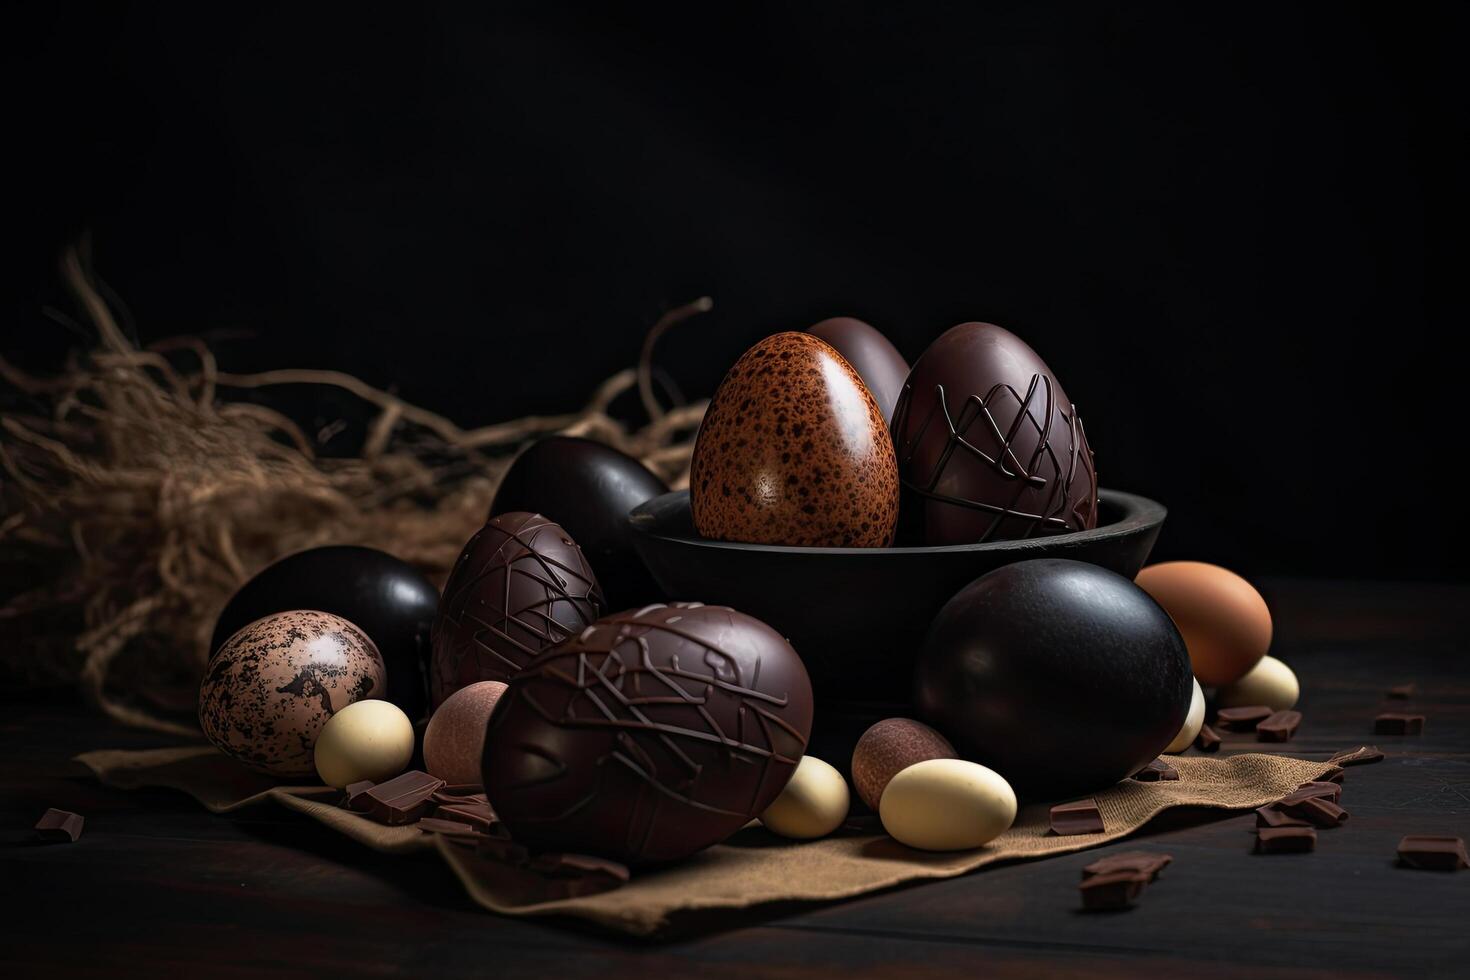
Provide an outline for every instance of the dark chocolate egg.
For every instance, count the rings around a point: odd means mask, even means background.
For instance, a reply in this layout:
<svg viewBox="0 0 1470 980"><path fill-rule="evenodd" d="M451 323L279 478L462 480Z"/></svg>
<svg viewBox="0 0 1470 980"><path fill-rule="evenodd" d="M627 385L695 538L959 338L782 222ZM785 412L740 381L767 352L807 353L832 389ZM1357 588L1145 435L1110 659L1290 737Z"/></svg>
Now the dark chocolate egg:
<svg viewBox="0 0 1470 980"><path fill-rule="evenodd" d="M809 334L788 332L767 337L748 350L727 373L713 398L696 439L690 481L692 519L700 535L713 539L794 546L883 547L892 543L898 514L899 490L893 447L882 412L856 371L826 342Z"/></svg>
<svg viewBox="0 0 1470 980"><path fill-rule="evenodd" d="M454 692L481 681L506 681L541 652L593 623L605 609L597 578L578 545L561 526L538 514L511 511L491 519L466 544L447 581L432 631L431 696L435 711Z"/></svg>
<svg viewBox="0 0 1470 980"><path fill-rule="evenodd" d="M906 361L886 336L864 321L849 317L837 317L824 320L809 328L807 332L827 342L855 369L870 391L886 421L891 421L895 405L910 369Z"/></svg>
<svg viewBox="0 0 1470 980"><path fill-rule="evenodd" d="M667 485L637 460L609 446L586 439L556 436L540 440L521 452L503 477L487 517L518 510L545 515L562 526L576 540L599 575L611 608L623 608L655 601L663 597L634 549L627 515L633 508L668 491Z"/></svg>
<svg viewBox="0 0 1470 980"><path fill-rule="evenodd" d="M1194 687L1184 641L1165 611L1128 579L1098 566L1065 559L1038 559L1007 565L984 575L956 594L940 611L929 630L916 663L914 701L923 719L949 738L964 757L994 769L1028 799L1052 800L1104 789L1138 771L1169 745L1185 720Z"/></svg>
<svg viewBox="0 0 1470 980"><path fill-rule="evenodd" d="M766 809L785 786L807 746L813 711L811 686L800 658L780 635L760 621L725 607L674 603L614 614L546 653L510 682L491 716L482 759L485 787L491 804L516 841L534 848L589 853L631 863L676 860L724 839Z"/></svg>
<svg viewBox="0 0 1470 980"><path fill-rule="evenodd" d="M1097 520L1097 478L1093 455L1076 410L1051 371L1029 346L1005 329L992 324L973 322L956 325L934 341L912 368L894 411L892 430L905 497L905 522L925 545L946 545L1013 539L1094 528Z"/></svg>
<svg viewBox="0 0 1470 980"><path fill-rule="evenodd" d="M319 611L297 610L273 614L247 625L227 638L210 662L200 688L198 718L205 735L220 751L255 770L282 778L309 777L315 782L314 748L322 728L336 712L357 701L379 697L385 686L386 672L377 648L364 631L342 617Z"/></svg>
<svg viewBox="0 0 1470 980"><path fill-rule="evenodd" d="M393 702L413 720L423 717L427 708L429 633L439 601L439 590L416 568L384 551L359 546L332 546L309 549L283 558L257 573L235 593L216 621L210 648L213 653L242 626L274 613L300 609L319 610L343 617L363 630L377 646L387 670L387 691L380 690L373 696Z"/></svg>

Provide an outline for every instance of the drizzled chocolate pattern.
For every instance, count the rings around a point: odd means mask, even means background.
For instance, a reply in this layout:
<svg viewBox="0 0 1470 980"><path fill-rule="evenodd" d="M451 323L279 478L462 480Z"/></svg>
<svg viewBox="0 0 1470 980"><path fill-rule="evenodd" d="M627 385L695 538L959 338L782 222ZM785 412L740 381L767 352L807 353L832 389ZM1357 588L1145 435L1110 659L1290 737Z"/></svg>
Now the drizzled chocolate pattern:
<svg viewBox="0 0 1470 980"><path fill-rule="evenodd" d="M610 616L546 653L511 682L491 717L483 759L487 795L515 840L532 847L590 853L628 862L673 861L722 840L764 810L783 788L807 746L813 711L810 683L797 653L770 627L733 609L695 604L656 605Z"/></svg>
<svg viewBox="0 0 1470 980"><path fill-rule="evenodd" d="M594 622L604 609L600 586L580 548L559 525L538 514L514 512L493 517L466 545L448 580L431 635L432 646L431 697L435 709L451 694L467 685L486 680L507 681L541 651Z"/></svg>
<svg viewBox="0 0 1470 980"><path fill-rule="evenodd" d="M291 611L265 617L245 626L228 639L212 659L200 689L199 720L206 737L221 751L257 771L281 777L311 776L314 772L313 754L318 734L335 712L358 700L382 696L386 686L386 670L376 646L359 628L341 617L314 611Z"/></svg>

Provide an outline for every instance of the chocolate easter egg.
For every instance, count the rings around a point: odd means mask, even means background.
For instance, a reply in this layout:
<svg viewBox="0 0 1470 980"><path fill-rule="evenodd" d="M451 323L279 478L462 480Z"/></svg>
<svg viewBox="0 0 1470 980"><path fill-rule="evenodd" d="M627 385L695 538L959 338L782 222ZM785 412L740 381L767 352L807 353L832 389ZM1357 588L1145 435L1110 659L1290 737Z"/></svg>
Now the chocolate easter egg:
<svg viewBox="0 0 1470 980"><path fill-rule="evenodd" d="M911 520L919 540L928 545L946 545L1021 538L1094 528L1097 520L1097 479L1094 459L1076 409L1049 368L1029 346L1005 329L992 324L973 322L952 327L931 344L911 370L894 412L892 431L905 497L906 526Z"/></svg>
<svg viewBox="0 0 1470 980"><path fill-rule="evenodd" d="M335 713L352 703L377 696L385 688L386 670L373 641L353 623L326 612L297 610L270 615L240 629L225 641L210 662L199 692L199 721L205 735L222 752L255 770L279 777L314 777L314 746L322 728Z"/></svg>
<svg viewBox="0 0 1470 980"><path fill-rule="evenodd" d="M481 761L488 719L507 685L496 681L482 681L460 689L448 697L433 714L423 735L423 754L425 769L432 775L452 784L481 783Z"/></svg>
<svg viewBox="0 0 1470 980"><path fill-rule="evenodd" d="M555 436L538 441L518 455L501 481L487 517L515 511L539 513L560 524L577 542L602 581L610 608L627 608L663 598L634 549L627 515L636 506L669 491L667 485L639 461L607 445L582 438Z"/></svg>
<svg viewBox="0 0 1470 980"><path fill-rule="evenodd" d="M484 785L491 804L516 841L533 848L594 854L629 863L675 860L722 840L764 811L781 792L805 751L813 715L811 686L800 658L778 633L756 619L724 607L674 603L614 614L542 655L511 681L491 715L483 755Z"/></svg>
<svg viewBox="0 0 1470 980"><path fill-rule="evenodd" d="M439 601L439 590L415 567L381 550L354 546L329 546L310 549L282 558L256 574L238 590L217 618L210 649L214 653L239 628L273 613L301 609L319 610L343 617L363 630L379 650L387 671L387 687L373 695L396 704L412 719L422 718L427 709L429 642L430 629Z"/></svg>
<svg viewBox="0 0 1470 980"><path fill-rule="evenodd" d="M594 622L605 608L597 578L574 539L560 526L540 514L510 512L491 519L467 543L449 576L432 629L432 703L436 710L456 690L481 681L507 681L542 651Z"/></svg>
<svg viewBox="0 0 1470 980"><path fill-rule="evenodd" d="M691 509L696 530L706 538L793 546L880 547L891 545L897 520L899 494L896 463L882 412L856 371L827 342L808 334L787 332L767 337L748 350L729 371L714 395L697 437L690 478Z"/></svg>
<svg viewBox="0 0 1470 980"><path fill-rule="evenodd" d="M886 336L864 321L849 317L834 317L822 321L809 328L807 332L827 342L855 369L870 391L886 421L891 421L895 405L910 369L906 361Z"/></svg>

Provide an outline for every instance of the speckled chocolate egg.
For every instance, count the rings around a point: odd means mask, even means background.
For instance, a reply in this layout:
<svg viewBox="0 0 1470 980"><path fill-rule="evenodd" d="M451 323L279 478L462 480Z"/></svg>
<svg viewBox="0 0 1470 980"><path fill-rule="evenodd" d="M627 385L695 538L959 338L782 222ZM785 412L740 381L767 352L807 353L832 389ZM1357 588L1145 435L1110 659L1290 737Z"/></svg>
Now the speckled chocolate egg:
<svg viewBox="0 0 1470 980"><path fill-rule="evenodd" d="M697 531L706 538L794 546L883 547L892 543L898 512L899 489L896 462L882 411L855 370L827 343L812 335L787 332L768 337L749 349L732 367L717 390L699 432L693 456L690 485L692 515Z"/></svg>
<svg viewBox="0 0 1470 980"><path fill-rule="evenodd" d="M958 754L948 739L931 727L915 720L904 718L890 718L877 722L865 731L854 748L851 763L853 782L860 798L873 810L877 812L884 789L897 773L919 762L934 759L958 758Z"/></svg>
<svg viewBox="0 0 1470 980"><path fill-rule="evenodd" d="M328 613L298 610L271 615L245 626L226 640L211 661L200 689L199 720L205 736L224 753L258 772L285 778L313 776L315 770L313 754L320 730L335 713L353 702L379 696L386 686L386 670L377 648L363 631L343 618Z"/></svg>
<svg viewBox="0 0 1470 980"><path fill-rule="evenodd" d="M905 496L906 528L911 522L921 543L937 546L1023 538L1094 528L1097 520L1097 476L1093 456L1076 409L1045 362L1021 338L994 324L971 322L955 326L936 339L913 366L893 414L892 434Z"/></svg>
<svg viewBox="0 0 1470 980"><path fill-rule="evenodd" d="M829 343L859 374L877 403L885 419L891 421L894 408L910 369L907 362L885 335L866 322L850 317L834 317L822 321L809 328L807 332Z"/></svg>
<svg viewBox="0 0 1470 980"><path fill-rule="evenodd" d="M577 544L560 525L539 514L512 512L493 517L468 541L447 582L432 629L431 698L436 711L456 690L486 679L505 682L541 652L596 621L605 608L598 580Z"/></svg>

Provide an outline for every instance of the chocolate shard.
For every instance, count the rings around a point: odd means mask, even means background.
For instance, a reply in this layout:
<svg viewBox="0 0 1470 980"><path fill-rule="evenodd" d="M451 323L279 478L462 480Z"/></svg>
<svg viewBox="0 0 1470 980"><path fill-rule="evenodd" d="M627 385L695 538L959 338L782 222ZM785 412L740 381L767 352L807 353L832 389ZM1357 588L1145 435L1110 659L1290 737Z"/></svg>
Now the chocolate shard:
<svg viewBox="0 0 1470 980"><path fill-rule="evenodd" d="M467 824L479 831L487 834L497 832L500 828L500 823L492 807L488 803L471 802L463 803L439 804L433 812L434 816L443 819L456 821Z"/></svg>
<svg viewBox="0 0 1470 980"><path fill-rule="evenodd" d="M1082 898L1083 908L1087 910L1114 910L1130 907L1136 902L1145 887L1153 878L1146 872L1123 870L1098 874L1085 879L1078 885Z"/></svg>
<svg viewBox="0 0 1470 980"><path fill-rule="evenodd" d="M1329 764L1342 768L1353 766L1377 763L1385 758L1385 754L1375 746L1364 745L1357 748L1340 752L1336 754L1328 760Z"/></svg>
<svg viewBox="0 0 1470 980"><path fill-rule="evenodd" d="M1286 826L1305 827L1312 826L1308 821L1292 816L1281 810L1277 804L1270 804L1256 809L1257 818L1256 823L1257 827L1282 827Z"/></svg>
<svg viewBox="0 0 1470 980"><path fill-rule="evenodd" d="M1416 685L1411 682L1394 686L1387 689L1384 696L1388 699L1393 700L1408 700L1412 698L1416 690Z"/></svg>
<svg viewBox="0 0 1470 980"><path fill-rule="evenodd" d="M1057 804L1050 808L1050 830L1058 836L1069 836L1102 833L1106 829L1095 799L1089 799Z"/></svg>
<svg viewBox="0 0 1470 980"><path fill-rule="evenodd" d="M1374 734L1387 735L1417 735L1422 733L1425 721L1425 716L1417 714L1387 712L1378 715L1374 720Z"/></svg>
<svg viewBox="0 0 1470 980"><path fill-rule="evenodd" d="M1258 724L1275 714L1271 708L1261 705L1221 708L1217 714L1217 724L1230 731L1254 731Z"/></svg>
<svg viewBox="0 0 1470 980"><path fill-rule="evenodd" d="M432 795L431 799L435 804L446 805L465 804L469 805L480 804L488 804L488 798L482 791L470 792L457 792L458 787L444 787Z"/></svg>
<svg viewBox="0 0 1470 980"><path fill-rule="evenodd" d="M1151 881L1157 878L1160 871L1173 861L1171 855L1157 852L1137 851L1128 851L1102 857L1085 866L1082 870L1082 877L1086 879L1099 875L1123 871L1146 874Z"/></svg>
<svg viewBox="0 0 1470 980"><path fill-rule="evenodd" d="M528 865L529 869L553 876L563 877L604 876L625 884L630 878L630 873L627 866L617 862L593 856L567 853L544 853L531 860Z"/></svg>
<svg viewBox="0 0 1470 980"><path fill-rule="evenodd" d="M1340 784L1320 781L1311 781L1303 784L1280 800L1280 804L1289 805L1313 798L1325 798L1334 803L1340 803L1342 788Z"/></svg>
<svg viewBox="0 0 1470 980"><path fill-rule="evenodd" d="M1201 728L1194 742L1195 747L1200 751L1206 753L1213 753L1218 752L1222 739L1209 725L1205 724Z"/></svg>
<svg viewBox="0 0 1470 980"><path fill-rule="evenodd" d="M1277 711L1256 726L1257 739L1266 742L1284 742L1290 740L1295 734L1302 720L1301 713L1293 710Z"/></svg>
<svg viewBox="0 0 1470 980"><path fill-rule="evenodd" d="M1276 805L1284 812L1290 815L1309 822L1319 828L1329 828L1338 826L1348 819L1348 812L1329 799L1318 797L1309 797L1290 803L1280 802Z"/></svg>
<svg viewBox="0 0 1470 980"><path fill-rule="evenodd" d="M389 825L400 825L415 822L427 814L433 794L444 786L444 781L418 770L412 770L371 788L366 792L367 806L366 815L375 821Z"/></svg>
<svg viewBox="0 0 1470 980"><path fill-rule="evenodd" d="M345 795L342 806L358 812L366 812L369 802L367 792L373 788L375 783L369 779L348 784L344 791Z"/></svg>
<svg viewBox="0 0 1470 980"><path fill-rule="evenodd" d="M1180 778L1177 769L1160 759L1155 759L1134 775L1130 778L1141 782L1176 781Z"/></svg>
<svg viewBox="0 0 1470 980"><path fill-rule="evenodd" d="M81 835L85 818L73 812L53 808L49 808L42 816L34 828L37 838L47 842L75 842Z"/></svg>
<svg viewBox="0 0 1470 980"><path fill-rule="evenodd" d="M481 835L473 826L455 821L433 817L424 817L417 821L415 825L418 829L426 833L434 833L471 842L476 841Z"/></svg>
<svg viewBox="0 0 1470 980"><path fill-rule="evenodd" d="M1398 859L1401 866L1417 869L1455 871L1470 868L1470 855L1462 838L1448 835L1406 835L1401 840L1397 849Z"/></svg>
<svg viewBox="0 0 1470 980"><path fill-rule="evenodd" d="M1281 826L1279 827L1263 827L1258 830L1255 851L1262 854L1302 853L1314 851L1317 836L1315 829L1309 826Z"/></svg>

